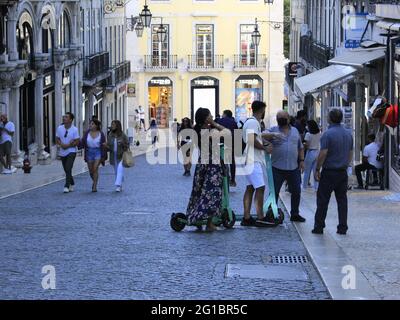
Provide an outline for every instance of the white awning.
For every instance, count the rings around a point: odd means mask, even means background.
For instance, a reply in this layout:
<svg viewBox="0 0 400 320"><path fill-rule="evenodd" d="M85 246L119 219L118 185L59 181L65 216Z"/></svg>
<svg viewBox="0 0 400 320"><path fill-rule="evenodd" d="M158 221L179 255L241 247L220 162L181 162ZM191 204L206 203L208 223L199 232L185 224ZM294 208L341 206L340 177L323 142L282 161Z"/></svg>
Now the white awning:
<svg viewBox="0 0 400 320"><path fill-rule="evenodd" d="M376 25L381 28L387 30L396 31L400 31L400 23L397 21L386 20L382 20L378 22L377 21Z"/></svg>
<svg viewBox="0 0 400 320"><path fill-rule="evenodd" d="M351 80L353 76L358 70L350 66L336 65L332 65L314 72L305 76L298 78L294 79L295 90L300 96L304 96L310 93L310 94L324 90L326 88L333 88L343 83Z"/></svg>
<svg viewBox="0 0 400 320"><path fill-rule="evenodd" d="M385 58L385 52L386 48L376 48L372 49L358 49L349 51L341 55L335 57L328 62L331 64L351 66L358 68L362 68L365 65L371 62L381 59Z"/></svg>

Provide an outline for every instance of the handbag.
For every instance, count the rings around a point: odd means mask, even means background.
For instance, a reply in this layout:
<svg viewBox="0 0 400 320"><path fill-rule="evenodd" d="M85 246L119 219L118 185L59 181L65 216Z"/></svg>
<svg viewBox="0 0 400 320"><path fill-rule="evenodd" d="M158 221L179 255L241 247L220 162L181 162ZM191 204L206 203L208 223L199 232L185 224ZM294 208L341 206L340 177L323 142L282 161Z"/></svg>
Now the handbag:
<svg viewBox="0 0 400 320"><path fill-rule="evenodd" d="M135 166L134 165L134 160L132 151L128 149L129 150L127 150L123 152L122 163L123 167L128 168Z"/></svg>

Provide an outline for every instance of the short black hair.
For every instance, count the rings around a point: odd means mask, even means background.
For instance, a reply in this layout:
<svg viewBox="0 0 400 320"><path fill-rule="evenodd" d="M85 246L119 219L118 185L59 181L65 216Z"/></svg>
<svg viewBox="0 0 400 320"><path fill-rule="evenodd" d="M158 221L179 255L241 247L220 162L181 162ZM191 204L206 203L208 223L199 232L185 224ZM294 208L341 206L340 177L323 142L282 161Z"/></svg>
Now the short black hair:
<svg viewBox="0 0 400 320"><path fill-rule="evenodd" d="M310 133L313 134L318 134L320 131L319 127L316 121L314 120L309 120L307 123L309 130Z"/></svg>
<svg viewBox="0 0 400 320"><path fill-rule="evenodd" d="M370 134L368 135L368 139L371 141L375 141L376 137L376 135L372 133L373 134Z"/></svg>
<svg viewBox="0 0 400 320"><path fill-rule="evenodd" d="M224 110L223 113L225 115L228 117L232 118L233 116L233 114L231 110Z"/></svg>
<svg viewBox="0 0 400 320"><path fill-rule="evenodd" d="M340 124L342 122L343 118L343 113L340 109L336 108L333 108L329 113L329 119L333 122L331 123Z"/></svg>
<svg viewBox="0 0 400 320"><path fill-rule="evenodd" d="M74 114L70 112L66 112L65 115L68 115L72 121L76 118L75 117Z"/></svg>
<svg viewBox="0 0 400 320"><path fill-rule="evenodd" d="M266 103L261 101L257 101L257 100L253 102L251 107L253 112L253 113L257 113L263 109L267 108L266 107Z"/></svg>
<svg viewBox="0 0 400 320"><path fill-rule="evenodd" d="M296 118L299 119L304 118L302 117L307 117L307 112L304 110L299 110L297 113Z"/></svg>

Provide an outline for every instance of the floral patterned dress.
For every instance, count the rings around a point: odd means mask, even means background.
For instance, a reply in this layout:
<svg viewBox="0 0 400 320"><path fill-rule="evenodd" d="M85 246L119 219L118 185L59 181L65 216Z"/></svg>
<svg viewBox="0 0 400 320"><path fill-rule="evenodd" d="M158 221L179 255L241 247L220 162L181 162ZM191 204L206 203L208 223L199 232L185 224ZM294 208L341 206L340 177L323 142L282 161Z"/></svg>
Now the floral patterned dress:
<svg viewBox="0 0 400 320"><path fill-rule="evenodd" d="M221 214L221 210L223 187L223 165L212 163L212 157L210 151L210 160L209 164L201 164L201 158L196 166L192 191L187 210L187 216L189 224L193 224L201 220L207 219L214 216L218 216Z"/></svg>

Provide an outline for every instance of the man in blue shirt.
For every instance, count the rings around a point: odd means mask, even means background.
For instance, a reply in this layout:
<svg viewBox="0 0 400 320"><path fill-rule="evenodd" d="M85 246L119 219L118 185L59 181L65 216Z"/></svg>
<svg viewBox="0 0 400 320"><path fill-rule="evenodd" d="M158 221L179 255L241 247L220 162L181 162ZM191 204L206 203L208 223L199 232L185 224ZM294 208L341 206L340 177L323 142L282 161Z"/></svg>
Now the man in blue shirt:
<svg viewBox="0 0 400 320"><path fill-rule="evenodd" d="M234 146L235 145L233 140L234 134L234 130L238 129L237 123L233 117L232 111L228 110L224 110L223 113L222 118L217 119L217 123L230 130L232 134L232 146ZM232 157L230 167L230 186L232 187L236 187L237 185L235 177L236 177L236 166L234 154L232 152Z"/></svg>
<svg viewBox="0 0 400 320"><path fill-rule="evenodd" d="M332 192L334 191L337 202L339 221L337 228L337 233L345 235L348 229L347 223L348 205L347 199L348 181L347 169L352 160L353 148L353 139L350 131L345 129L341 124L344 115L340 109L332 109L329 114L329 121L330 125L328 130L321 136L321 150L317 161L316 176L317 181L320 181L317 193L317 208L315 216L315 223L312 233L317 234L322 234L325 227L325 221L329 203ZM322 173L319 172L322 167Z"/></svg>
<svg viewBox="0 0 400 320"><path fill-rule="evenodd" d="M275 139L272 141L273 147L272 158L273 176L276 195L277 200L278 200L281 187L286 180L291 194L291 221L305 222L305 220L299 213L299 209L301 193L301 171L304 171L304 148L301 139L301 137L297 129L289 124L289 114L285 111L279 111L277 117L278 127L271 128L270 132L282 133L283 139Z"/></svg>

